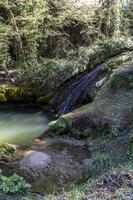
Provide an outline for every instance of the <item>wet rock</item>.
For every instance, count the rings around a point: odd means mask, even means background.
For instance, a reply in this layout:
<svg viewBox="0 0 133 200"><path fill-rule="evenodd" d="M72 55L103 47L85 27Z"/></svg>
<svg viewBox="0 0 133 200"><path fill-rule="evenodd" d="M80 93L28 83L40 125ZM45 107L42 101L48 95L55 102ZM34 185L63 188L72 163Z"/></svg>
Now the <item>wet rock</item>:
<svg viewBox="0 0 133 200"><path fill-rule="evenodd" d="M35 170L44 168L48 166L48 165L51 161L51 159L49 155L45 153L41 152L33 151L28 151L25 155L23 159L20 161L19 166L20 164L20 169L25 170Z"/></svg>

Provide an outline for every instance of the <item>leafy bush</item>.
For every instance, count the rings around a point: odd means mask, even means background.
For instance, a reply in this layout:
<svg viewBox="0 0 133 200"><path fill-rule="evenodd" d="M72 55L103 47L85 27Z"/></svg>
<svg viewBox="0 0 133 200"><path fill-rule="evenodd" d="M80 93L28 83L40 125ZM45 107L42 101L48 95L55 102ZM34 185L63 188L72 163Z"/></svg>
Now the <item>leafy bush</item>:
<svg viewBox="0 0 133 200"><path fill-rule="evenodd" d="M21 177L15 174L14 175L10 177L5 177L7 176L2 175L2 170L0 170L0 193L9 194L21 193L25 192L31 187L30 184L26 183L26 181Z"/></svg>

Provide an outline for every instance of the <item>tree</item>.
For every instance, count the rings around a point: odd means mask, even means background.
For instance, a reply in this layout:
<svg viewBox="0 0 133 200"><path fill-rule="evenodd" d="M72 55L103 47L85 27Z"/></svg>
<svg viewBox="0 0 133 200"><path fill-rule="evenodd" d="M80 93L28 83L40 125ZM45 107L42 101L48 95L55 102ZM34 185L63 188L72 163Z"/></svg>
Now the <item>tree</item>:
<svg viewBox="0 0 133 200"><path fill-rule="evenodd" d="M40 24L42 23L43 19L43 13L45 12L46 6L46 2L43 0L19 0L15 1L9 0L0 0L0 14L3 19L5 23L5 29L10 26L10 32L8 32L9 44L9 46L12 58L15 62L17 65L21 65L25 68L30 65L34 65L37 64L37 40L41 34L39 30L40 30Z"/></svg>
<svg viewBox="0 0 133 200"><path fill-rule="evenodd" d="M100 0L101 6L101 15L100 32L106 35L107 36L118 36L120 34L121 18L121 7L120 0Z"/></svg>

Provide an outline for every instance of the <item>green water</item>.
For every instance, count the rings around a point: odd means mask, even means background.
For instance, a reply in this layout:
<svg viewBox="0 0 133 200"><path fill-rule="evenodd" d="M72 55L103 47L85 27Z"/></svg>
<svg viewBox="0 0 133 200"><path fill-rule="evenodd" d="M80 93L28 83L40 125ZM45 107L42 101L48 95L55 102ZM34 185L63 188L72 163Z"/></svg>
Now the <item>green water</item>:
<svg viewBox="0 0 133 200"><path fill-rule="evenodd" d="M19 144L24 145L29 143L38 136L39 136L48 128L48 124L51 119L51 115L45 111L43 112L38 109L32 108L17 108L13 109L1 109L0 112L0 141L1 143L5 142L13 144Z"/></svg>

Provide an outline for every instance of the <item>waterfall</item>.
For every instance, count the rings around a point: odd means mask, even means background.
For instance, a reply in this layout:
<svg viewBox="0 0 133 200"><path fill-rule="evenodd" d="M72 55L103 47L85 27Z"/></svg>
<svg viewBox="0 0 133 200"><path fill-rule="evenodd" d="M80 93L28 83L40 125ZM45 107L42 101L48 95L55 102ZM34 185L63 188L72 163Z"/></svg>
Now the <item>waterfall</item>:
<svg viewBox="0 0 133 200"><path fill-rule="evenodd" d="M56 95L51 104L57 112L59 116L63 114L65 114L73 110L73 108L77 107L77 106L82 104L86 99L87 95L90 91L93 85L99 76L99 75L103 74L106 70L105 67L105 63L100 65L99 65L94 69L90 72L85 73L84 75L79 78L75 78L75 80L69 85L64 88ZM57 102L58 102L60 97L61 97L61 102L58 104L60 104L57 109Z"/></svg>

